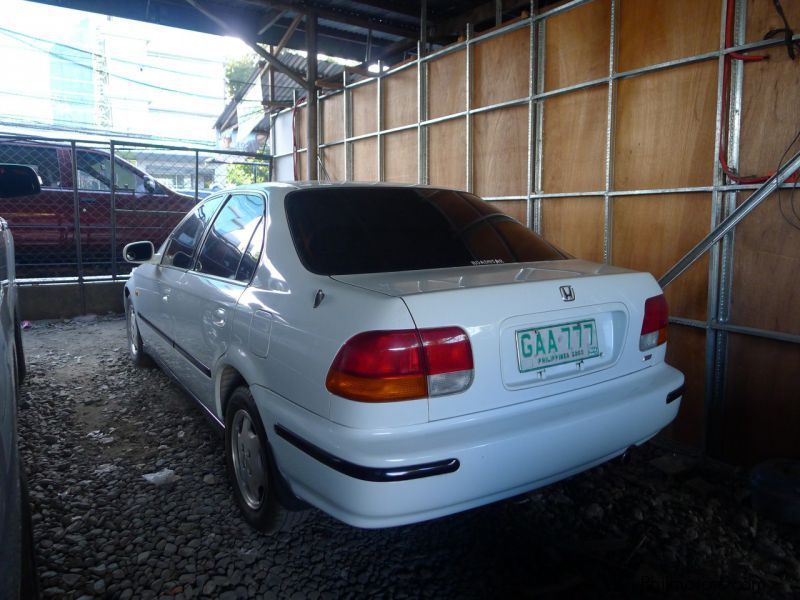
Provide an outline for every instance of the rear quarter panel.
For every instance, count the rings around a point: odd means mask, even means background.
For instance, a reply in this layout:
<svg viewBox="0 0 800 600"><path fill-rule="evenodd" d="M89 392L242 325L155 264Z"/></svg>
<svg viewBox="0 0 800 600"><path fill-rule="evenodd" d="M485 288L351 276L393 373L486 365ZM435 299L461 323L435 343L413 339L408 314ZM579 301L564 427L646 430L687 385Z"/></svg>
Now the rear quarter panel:
<svg viewBox="0 0 800 600"><path fill-rule="evenodd" d="M264 387L309 411L351 427L374 427L427 422L428 404L426 399L380 404L369 404L343 399L328 392L325 386L326 376L336 354L348 338L363 331L414 328L414 323L403 301L380 293L359 289L307 271L297 257L287 224L283 204L284 191L272 192L269 197L265 252L254 280L242 295L237 308L230 349L217 371L229 364L241 372L249 384ZM318 307L314 307L316 295L321 290L324 297ZM217 409L221 416L221 403Z"/></svg>

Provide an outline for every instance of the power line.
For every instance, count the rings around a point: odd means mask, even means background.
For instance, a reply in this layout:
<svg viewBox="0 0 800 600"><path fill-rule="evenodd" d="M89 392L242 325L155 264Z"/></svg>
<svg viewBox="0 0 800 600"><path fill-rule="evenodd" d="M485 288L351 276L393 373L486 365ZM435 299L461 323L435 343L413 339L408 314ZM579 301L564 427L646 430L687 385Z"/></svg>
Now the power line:
<svg viewBox="0 0 800 600"><path fill-rule="evenodd" d="M26 38L34 41L53 44L79 52L90 55L94 58L103 58L102 54L87 49L74 46L55 40L47 38L39 37L2 27L0 27L0 32ZM209 77L199 74L150 64L132 60L114 57L113 61L133 65L141 69L144 68L150 69L187 76L209 79ZM247 84L246 80L230 79L232 83ZM253 68L256 68L254 63Z"/></svg>
<svg viewBox="0 0 800 600"><path fill-rule="evenodd" d="M214 152L215 148L210 141L204 140L158 136L142 134L132 135L130 131L111 131L101 128L75 126L74 122L63 121L63 124L31 120L27 119L23 121L16 115L0 114L0 127L23 127L27 129L33 129L59 131L91 135L100 135L115 139L124 138L131 140L143 140L151 142L186 143L190 141L197 144L209 144L207 152Z"/></svg>
<svg viewBox="0 0 800 600"><path fill-rule="evenodd" d="M10 36L17 36L44 43L48 43L66 48L82 53L90 55L94 58L103 58L102 54L47 38L38 37L1 27L0 32ZM141 69L145 68L155 70L187 76L208 79L210 78L204 75L173 69L116 57L111 60L116 62L134 65ZM226 81L236 84L246 85L254 83L248 80L235 79L231 78ZM297 86L276 85L273 87L282 87L290 89L297 89ZM50 52L52 51L39 48L28 43L36 50ZM20 42L27 43L22 40L16 40ZM253 70L257 66L253 64Z"/></svg>
<svg viewBox="0 0 800 600"><path fill-rule="evenodd" d="M69 57L36 46L23 40L18 40L19 42L27 45L39 51L61 59L86 69L96 72L103 73L109 76L153 89L199 98L217 101L224 101L224 96L213 96L169 88L141 81L111 72L106 69L96 68L82 63ZM0 34L13 37L13 34L10 34L5 31L0 31Z"/></svg>
<svg viewBox="0 0 800 600"><path fill-rule="evenodd" d="M91 107L96 107L96 102L50 96L33 95L23 93L0 90L0 95L7 95L45 101ZM150 106L147 110L150 112L171 112L177 114L183 114L197 116L201 117L216 118L218 113L199 113L195 110L191 111L181 111L173 109L154 107ZM135 100L117 97L109 97L110 99L124 102L135 103L141 103L141 100ZM123 107L122 110L128 110Z"/></svg>

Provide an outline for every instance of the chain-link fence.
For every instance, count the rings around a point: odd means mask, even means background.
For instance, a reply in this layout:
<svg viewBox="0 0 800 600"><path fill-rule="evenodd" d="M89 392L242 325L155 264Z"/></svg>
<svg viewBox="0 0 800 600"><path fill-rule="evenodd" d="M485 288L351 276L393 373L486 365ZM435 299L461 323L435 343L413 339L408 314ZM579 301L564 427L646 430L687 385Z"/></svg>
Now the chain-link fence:
<svg viewBox="0 0 800 600"><path fill-rule="evenodd" d="M149 240L158 248L180 219L199 201L214 192L243 184L270 180L271 157L267 155L125 142L93 142L0 134L0 162L32 166L41 179L42 189L40 195L0 200L0 214L10 224L16 247L17 277L22 278L66 278L115 277L129 272L132 266L123 261L121 252L124 245L132 241Z"/></svg>

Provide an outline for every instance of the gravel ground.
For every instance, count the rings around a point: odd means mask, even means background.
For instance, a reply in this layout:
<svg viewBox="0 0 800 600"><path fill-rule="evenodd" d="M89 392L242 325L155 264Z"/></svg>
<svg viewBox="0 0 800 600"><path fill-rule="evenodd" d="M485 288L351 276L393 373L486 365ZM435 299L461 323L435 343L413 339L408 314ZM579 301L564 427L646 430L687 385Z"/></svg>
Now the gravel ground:
<svg viewBox="0 0 800 600"><path fill-rule="evenodd" d="M756 515L750 507L744 473L708 461L673 455L651 444L636 451L628 463L613 463L523 497L424 524L377 531L353 529L313 509L294 530L269 537L251 531L237 513L225 475L222 442L199 409L158 370L133 369L125 351L124 318L85 317L67 322L37 322L24 336L30 375L21 392L20 435L30 488L40 577L44 597L177 598L330 598L367 596L452 598L587 595L602 596L765 597L800 593L800 531ZM152 485L142 476L167 468L175 472L170 483Z"/></svg>

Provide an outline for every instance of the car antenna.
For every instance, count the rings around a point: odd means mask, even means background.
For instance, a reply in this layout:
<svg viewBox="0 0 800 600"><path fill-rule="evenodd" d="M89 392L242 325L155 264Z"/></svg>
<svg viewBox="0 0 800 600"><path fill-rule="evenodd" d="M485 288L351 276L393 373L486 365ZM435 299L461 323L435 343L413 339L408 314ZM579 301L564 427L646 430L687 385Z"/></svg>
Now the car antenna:
<svg viewBox="0 0 800 600"><path fill-rule="evenodd" d="M318 308L320 304L321 304L325 297L325 295L322 289L319 289L316 294L314 301L314 309Z"/></svg>

